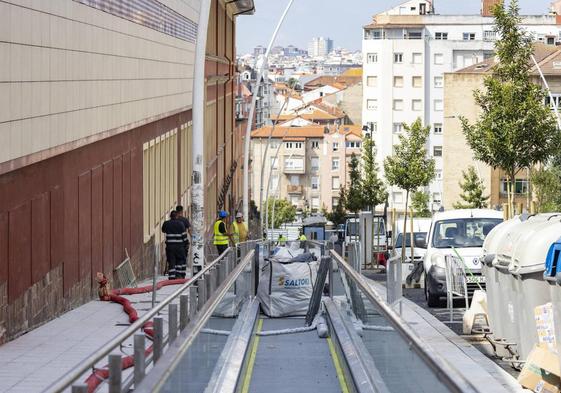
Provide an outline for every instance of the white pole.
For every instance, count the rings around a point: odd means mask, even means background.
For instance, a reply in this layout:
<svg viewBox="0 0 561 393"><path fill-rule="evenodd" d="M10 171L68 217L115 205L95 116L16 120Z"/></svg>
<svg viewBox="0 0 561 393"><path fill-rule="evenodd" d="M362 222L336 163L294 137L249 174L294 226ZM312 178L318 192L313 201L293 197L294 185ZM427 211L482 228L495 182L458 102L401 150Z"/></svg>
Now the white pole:
<svg viewBox="0 0 561 393"><path fill-rule="evenodd" d="M294 0L289 0L289 1L272 35L265 54L263 63L259 69L252 97L252 99L247 126L245 134L244 149L243 185L243 211L244 217L249 218L249 162L250 142L250 138L257 97L265 65L267 64L270 51L282 24Z"/></svg>
<svg viewBox="0 0 561 393"><path fill-rule="evenodd" d="M204 245L205 224L204 221L204 182L205 178L204 167L204 117L206 102L206 96L205 69L207 34L211 4L211 0L201 0L195 51L194 68L193 94L192 115L193 122L192 135L192 185L191 189L192 195L192 246L193 270L196 266L201 269L205 264Z"/></svg>
<svg viewBox="0 0 561 393"><path fill-rule="evenodd" d="M548 84L547 80L546 80L538 63L533 55L531 55L531 58L535 65L544 84L546 88L552 104L554 112L557 118L557 121L559 130L561 130L561 120L560 115L558 111L558 104L554 99Z"/></svg>

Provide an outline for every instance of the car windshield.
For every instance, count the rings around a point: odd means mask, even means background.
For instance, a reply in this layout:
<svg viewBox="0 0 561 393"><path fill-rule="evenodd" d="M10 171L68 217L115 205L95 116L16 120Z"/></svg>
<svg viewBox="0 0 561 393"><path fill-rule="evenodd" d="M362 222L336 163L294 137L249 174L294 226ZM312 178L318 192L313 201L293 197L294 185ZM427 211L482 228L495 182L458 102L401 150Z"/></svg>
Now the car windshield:
<svg viewBox="0 0 561 393"><path fill-rule="evenodd" d="M457 219L437 221L434 228L432 244L435 248L450 248L455 247L459 248L482 247L485 238L490 231L497 225L503 221L501 219L485 218L466 218L462 219Z"/></svg>
<svg viewBox="0 0 561 393"><path fill-rule="evenodd" d="M414 246L418 248L422 248L421 246L426 240L427 233L425 232L417 232L415 233L414 234ZM397 248L401 248L402 246L403 238L403 234L400 233L397 238L396 241L395 247ZM408 234L406 238L406 246L404 247L411 247L411 234Z"/></svg>

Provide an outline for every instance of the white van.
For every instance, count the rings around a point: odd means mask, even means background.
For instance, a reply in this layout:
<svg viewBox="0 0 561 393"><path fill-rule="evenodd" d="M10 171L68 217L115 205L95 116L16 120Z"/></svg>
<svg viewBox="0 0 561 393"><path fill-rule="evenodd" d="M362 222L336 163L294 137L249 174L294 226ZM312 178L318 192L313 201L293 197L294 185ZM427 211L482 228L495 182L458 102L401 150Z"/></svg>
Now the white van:
<svg viewBox="0 0 561 393"><path fill-rule="evenodd" d="M431 218L413 218L414 241L414 249L413 247L414 260L423 260L426 250L424 247L426 247L428 232L430 228L432 220ZM393 232L395 234L394 239L392 256L400 256L402 251L403 233L403 220L396 220L396 226ZM409 218L407 222L406 253L406 259L404 262L410 262L411 258L411 226Z"/></svg>
<svg viewBox="0 0 561 393"><path fill-rule="evenodd" d="M471 271L472 275L468 273L468 288L484 282L485 277L481 275L481 266L479 258L482 253L482 248L486 235L497 225L503 221L503 213L498 211L486 209L462 209L436 213L433 218L426 244L427 249L423 262L425 274L425 294L429 307L434 307L438 305L441 297L446 297L445 256L459 254L463 259L467 269Z"/></svg>

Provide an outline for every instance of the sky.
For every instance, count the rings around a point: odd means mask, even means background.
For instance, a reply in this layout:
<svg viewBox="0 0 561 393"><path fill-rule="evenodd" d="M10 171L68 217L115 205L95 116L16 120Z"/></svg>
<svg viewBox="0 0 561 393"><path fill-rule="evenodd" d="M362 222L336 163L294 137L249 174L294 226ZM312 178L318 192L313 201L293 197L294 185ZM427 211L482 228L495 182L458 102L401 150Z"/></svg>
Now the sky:
<svg viewBox="0 0 561 393"><path fill-rule="evenodd" d="M351 50L359 50L361 46L361 27L369 23L373 15L404 2L406 0L295 0L277 37L276 45L286 46L292 44L302 49L307 49L308 43L313 37L320 36L328 37L334 40L335 47L341 47ZM237 20L237 45L238 55L252 52L254 47L258 45L266 46L279 19L289 0L254 0L257 12L252 16L240 16ZM444 14L479 14L481 0L435 0L434 4L437 13ZM522 14L546 14L551 0L519 0Z"/></svg>

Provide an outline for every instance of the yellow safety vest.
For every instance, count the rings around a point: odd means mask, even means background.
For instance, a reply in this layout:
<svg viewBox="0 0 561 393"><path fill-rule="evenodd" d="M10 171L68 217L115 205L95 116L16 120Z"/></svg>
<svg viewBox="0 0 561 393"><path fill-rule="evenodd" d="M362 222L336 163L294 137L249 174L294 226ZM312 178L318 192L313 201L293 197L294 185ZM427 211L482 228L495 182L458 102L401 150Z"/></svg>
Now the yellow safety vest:
<svg viewBox="0 0 561 393"><path fill-rule="evenodd" d="M225 226L225 223L221 220L217 220L214 225L214 245L228 245L229 243L229 239L227 235L223 234L219 231L219 227L222 222Z"/></svg>
<svg viewBox="0 0 561 393"><path fill-rule="evenodd" d="M236 244L240 242L240 228L237 221L234 221L233 225L234 233L233 232L234 241ZM247 239L247 233L248 231L247 226L245 222L242 222L241 225L245 231L243 231L243 237L242 241L246 241Z"/></svg>
<svg viewBox="0 0 561 393"><path fill-rule="evenodd" d="M303 233L299 238L300 241L306 241L307 239L307 238Z"/></svg>
<svg viewBox="0 0 561 393"><path fill-rule="evenodd" d="M284 245L286 244L287 240L284 236L280 236L278 239L279 244Z"/></svg>

